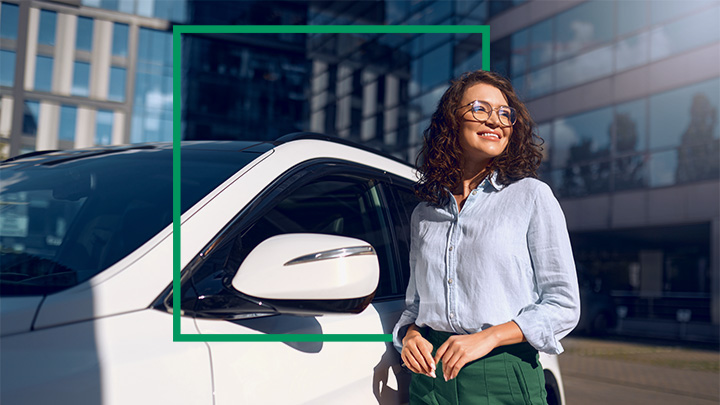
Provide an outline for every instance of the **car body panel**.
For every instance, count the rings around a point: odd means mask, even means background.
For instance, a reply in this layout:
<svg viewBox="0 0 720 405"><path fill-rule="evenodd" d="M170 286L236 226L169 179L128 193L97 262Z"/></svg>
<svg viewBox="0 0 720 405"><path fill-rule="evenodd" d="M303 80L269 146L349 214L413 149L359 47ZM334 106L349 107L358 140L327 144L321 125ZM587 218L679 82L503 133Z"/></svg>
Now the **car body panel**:
<svg viewBox="0 0 720 405"><path fill-rule="evenodd" d="M158 404L165 403L212 404L212 381L207 346L201 342L172 342L172 315L158 311L147 309L130 313L20 334L3 338L2 347L0 403L7 405L54 403L58 405L92 403L114 405L137 403ZM194 327L192 319L181 318L188 328Z"/></svg>

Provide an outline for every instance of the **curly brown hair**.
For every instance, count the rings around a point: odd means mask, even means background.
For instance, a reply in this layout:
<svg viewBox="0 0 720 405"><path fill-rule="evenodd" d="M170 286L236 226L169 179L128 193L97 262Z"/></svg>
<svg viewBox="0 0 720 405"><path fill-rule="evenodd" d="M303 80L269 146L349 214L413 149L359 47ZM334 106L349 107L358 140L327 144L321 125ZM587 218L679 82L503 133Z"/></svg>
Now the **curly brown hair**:
<svg viewBox="0 0 720 405"><path fill-rule="evenodd" d="M461 158L462 150L459 141L460 118L456 112L467 89L478 83L488 84L500 90L508 101L509 106L516 110L517 120L513 127L513 133L505 150L498 156L492 159L486 168L487 174L497 170L497 180L500 184L507 185L526 177L537 177L537 171L542 159L542 140L534 131L535 125L526 107L516 94L509 80L494 72L478 70L464 74L452 82L441 98L433 115L429 126L424 132L424 141L423 146L416 160L416 166L421 176L415 187L416 193L421 199L437 206L446 204L450 199L444 188L452 190L459 184L462 178Z"/></svg>

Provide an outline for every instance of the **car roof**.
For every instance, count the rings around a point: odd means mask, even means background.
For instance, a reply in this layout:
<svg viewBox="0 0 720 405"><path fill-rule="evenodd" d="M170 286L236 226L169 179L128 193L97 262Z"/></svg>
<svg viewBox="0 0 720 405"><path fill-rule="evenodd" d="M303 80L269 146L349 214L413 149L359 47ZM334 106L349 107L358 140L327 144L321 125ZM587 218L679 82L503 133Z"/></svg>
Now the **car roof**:
<svg viewBox="0 0 720 405"><path fill-rule="evenodd" d="M186 150L229 151L263 153L277 146L299 140L320 140L349 146L376 154L408 166L408 162L382 151L345 139L313 132L298 132L283 136L274 141L251 141L215 140L181 141L181 147ZM45 165L49 166L69 161L98 156L137 150L167 150L173 148L173 142L155 142L126 145L97 146L83 149L36 151L16 156L0 162L0 165L7 167L29 164L34 165Z"/></svg>

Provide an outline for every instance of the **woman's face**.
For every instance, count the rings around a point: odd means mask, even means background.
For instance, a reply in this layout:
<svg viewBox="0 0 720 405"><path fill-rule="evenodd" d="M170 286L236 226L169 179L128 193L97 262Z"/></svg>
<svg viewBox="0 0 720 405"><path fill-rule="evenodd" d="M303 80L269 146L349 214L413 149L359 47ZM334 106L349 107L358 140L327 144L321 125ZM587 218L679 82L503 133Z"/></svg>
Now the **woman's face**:
<svg viewBox="0 0 720 405"><path fill-rule="evenodd" d="M487 164L489 160L501 154L507 146L513 131L512 126L505 126L500 123L497 109L501 106L508 106L507 100L501 91L492 85L479 83L468 88L465 93L460 104L462 107L458 109L460 131L459 136L459 142L463 152L463 158L472 160L478 163ZM470 111L470 104L476 100L488 102L494 111L485 122L480 122L475 119Z"/></svg>

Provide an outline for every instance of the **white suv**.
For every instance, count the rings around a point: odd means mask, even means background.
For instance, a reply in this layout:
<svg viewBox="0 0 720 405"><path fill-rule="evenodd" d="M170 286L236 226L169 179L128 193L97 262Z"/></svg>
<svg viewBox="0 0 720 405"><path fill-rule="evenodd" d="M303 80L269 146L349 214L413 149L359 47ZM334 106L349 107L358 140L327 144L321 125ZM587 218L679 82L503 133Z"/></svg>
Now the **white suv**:
<svg viewBox="0 0 720 405"><path fill-rule="evenodd" d="M408 274L409 216L417 202L411 188L416 175L408 164L363 147L316 134L293 134L274 142L183 142L182 147L181 204L181 333L198 336L198 342L173 342L172 145L150 144L31 154L3 162L0 190L0 322L0 402L5 405L49 403L58 404L394 404L407 402L408 371L400 366L400 357L390 342L262 342L202 341L205 334L389 334L403 309ZM564 403L562 383L556 357L542 354L550 404Z"/></svg>

